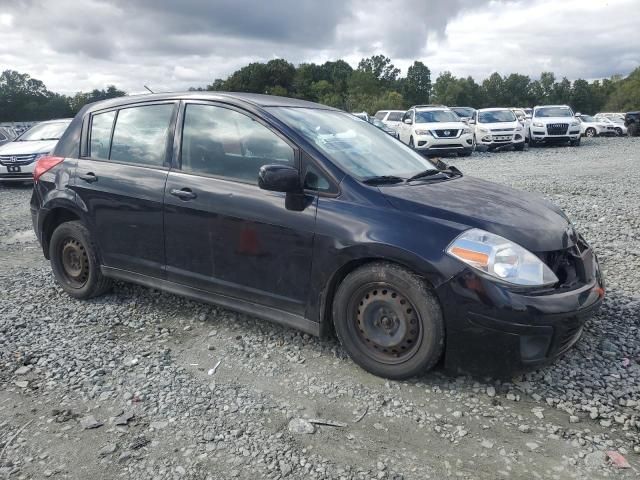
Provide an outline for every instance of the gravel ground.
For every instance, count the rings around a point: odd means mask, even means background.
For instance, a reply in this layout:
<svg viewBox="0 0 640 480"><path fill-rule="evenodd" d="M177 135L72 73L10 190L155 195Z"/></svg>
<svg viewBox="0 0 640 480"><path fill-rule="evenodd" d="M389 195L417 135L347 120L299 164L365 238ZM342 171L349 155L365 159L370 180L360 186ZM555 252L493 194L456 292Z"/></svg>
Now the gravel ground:
<svg viewBox="0 0 640 480"><path fill-rule="evenodd" d="M334 338L319 339L237 313L136 286L118 283L112 293L89 302L72 301L56 286L31 230L28 206L29 187L0 187L0 478L136 478L140 479L313 478L439 479L448 476L463 478L638 478L640 467L640 175L638 167L640 138L585 139L581 148L538 148L523 152L478 153L468 159L451 159L463 172L522 189L539 192L562 207L599 254L609 287L603 310L588 323L580 344L553 365L506 382L450 376L437 371L408 382L392 382L371 376L352 364ZM611 451L624 455L631 468L618 468L606 458Z"/></svg>

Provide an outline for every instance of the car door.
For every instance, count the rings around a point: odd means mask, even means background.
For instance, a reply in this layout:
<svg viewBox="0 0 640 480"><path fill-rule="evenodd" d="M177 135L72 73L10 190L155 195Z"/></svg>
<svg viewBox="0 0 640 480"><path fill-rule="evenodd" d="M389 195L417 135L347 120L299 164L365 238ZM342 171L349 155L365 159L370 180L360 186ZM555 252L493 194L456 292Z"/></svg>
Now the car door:
<svg viewBox="0 0 640 480"><path fill-rule="evenodd" d="M110 267L158 277L164 276L163 200L165 183L168 174L174 127L178 105L177 101L124 107L120 109L93 113L85 122L86 132L83 153L77 163L74 188L81 203L85 206L90 229L99 248L103 265Z"/></svg>
<svg viewBox="0 0 640 480"><path fill-rule="evenodd" d="M183 127L176 137L177 168L171 170L167 181L165 197L165 225L167 278L171 281L221 295L272 307L302 315L307 301L317 201L313 195L304 197L303 205L289 206L287 194L262 190L257 186L258 172L262 165L278 163L299 166L299 151L295 146L260 120L244 111L228 105L203 102L185 102L179 122Z"/></svg>

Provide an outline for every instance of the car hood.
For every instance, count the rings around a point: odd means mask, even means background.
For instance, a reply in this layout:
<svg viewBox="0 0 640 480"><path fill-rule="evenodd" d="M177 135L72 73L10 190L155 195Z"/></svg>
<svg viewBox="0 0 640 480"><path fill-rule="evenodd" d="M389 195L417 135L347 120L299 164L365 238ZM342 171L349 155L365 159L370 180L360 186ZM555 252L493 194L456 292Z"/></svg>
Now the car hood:
<svg viewBox="0 0 640 480"><path fill-rule="evenodd" d="M0 155L22 155L33 154L48 153L52 151L58 142L57 140L48 140L44 141L26 141L22 142L18 141L12 142L5 144L0 147Z"/></svg>
<svg viewBox="0 0 640 480"><path fill-rule="evenodd" d="M497 130L516 129L522 125L519 122L516 121L512 122L507 122L485 123L481 123L477 124L478 128L482 128L492 130Z"/></svg>
<svg viewBox="0 0 640 480"><path fill-rule="evenodd" d="M566 123L570 124L575 121L575 119L571 117L536 117L532 119L532 122L541 122L546 124L553 123Z"/></svg>
<svg viewBox="0 0 640 480"><path fill-rule="evenodd" d="M470 228L479 228L504 237L534 252L560 250L575 245L575 236L566 216L560 209L537 194L516 190L491 182L471 177L465 176L442 181L381 186L380 190L394 207L405 212L412 212L423 217L461 224Z"/></svg>
<svg viewBox="0 0 640 480"><path fill-rule="evenodd" d="M435 123L416 123L415 125L416 129L441 130L445 130L449 129L449 130L469 128L466 124L462 122L437 122Z"/></svg>

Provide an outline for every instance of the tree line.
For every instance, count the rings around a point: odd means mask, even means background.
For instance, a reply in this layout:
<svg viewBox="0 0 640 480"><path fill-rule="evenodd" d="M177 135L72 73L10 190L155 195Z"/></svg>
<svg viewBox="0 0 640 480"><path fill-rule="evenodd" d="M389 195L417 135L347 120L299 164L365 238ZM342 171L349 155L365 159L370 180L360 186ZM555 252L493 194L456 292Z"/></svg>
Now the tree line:
<svg viewBox="0 0 640 480"><path fill-rule="evenodd" d="M640 109L640 67L626 77L614 76L608 79L589 81L582 79L571 81L564 77L559 79L551 72L544 72L536 79L517 73L506 75L494 73L480 83L471 77L457 77L447 70L432 81L430 69L421 61L414 61L405 75L385 55L375 55L361 60L355 69L344 60L328 61L322 64L304 63L297 66L283 59L251 63L237 70L225 79L218 78L205 87L193 87L189 90L253 92L293 97L321 103L349 111L366 111L370 113L383 109L403 109L415 104L437 103L451 106L492 107L529 107L540 104L570 104L575 111L592 114L600 111L627 111ZM0 121L40 120L73 116L87 103L127 94L113 85L104 89L67 96L49 91L42 81L30 78L28 74L7 70L0 75Z"/></svg>

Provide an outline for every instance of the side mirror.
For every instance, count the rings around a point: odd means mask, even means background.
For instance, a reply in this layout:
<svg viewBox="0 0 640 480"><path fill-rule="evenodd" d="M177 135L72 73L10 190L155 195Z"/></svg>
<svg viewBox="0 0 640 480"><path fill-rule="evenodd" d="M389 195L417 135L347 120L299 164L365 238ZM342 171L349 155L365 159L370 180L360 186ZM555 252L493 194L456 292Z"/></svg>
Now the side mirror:
<svg viewBox="0 0 640 480"><path fill-rule="evenodd" d="M525 118L526 120L530 120L532 117L531 115L526 115Z"/></svg>
<svg viewBox="0 0 640 480"><path fill-rule="evenodd" d="M409 118L408 118L404 120L404 123L410 125L412 124L412 120Z"/></svg>
<svg viewBox="0 0 640 480"><path fill-rule="evenodd" d="M285 165L272 164L262 166L259 171L258 178L258 182L259 188L269 191L282 192L298 192L302 191L299 173L296 168Z"/></svg>
<svg viewBox="0 0 640 480"><path fill-rule="evenodd" d="M476 123L477 122L473 119L468 119L467 123L470 125L475 125Z"/></svg>

